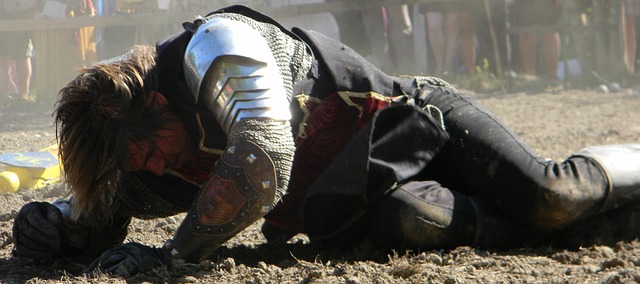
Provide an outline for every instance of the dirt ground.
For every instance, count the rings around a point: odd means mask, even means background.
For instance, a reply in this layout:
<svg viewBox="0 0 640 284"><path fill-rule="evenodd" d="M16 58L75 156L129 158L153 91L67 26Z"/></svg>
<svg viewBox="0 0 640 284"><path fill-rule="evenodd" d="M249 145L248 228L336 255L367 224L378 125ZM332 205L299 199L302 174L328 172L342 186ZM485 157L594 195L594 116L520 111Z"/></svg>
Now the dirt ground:
<svg viewBox="0 0 640 284"><path fill-rule="evenodd" d="M593 246L572 250L560 249L549 246L502 251L480 250L469 247L460 247L451 251L437 250L422 252L399 252L387 254L372 248L365 243L355 249L344 252L315 250L308 245L308 239L301 235L297 236L286 245L268 246L259 232L260 221L228 242L215 259L196 264L174 261L173 266L138 275L84 275L80 272L88 264L88 260L66 259L42 263L11 257L13 247L11 229L14 217L22 205L31 201L52 201L64 193L64 187L58 184L39 190L22 190L17 193L0 193L0 283L57 283L61 282L84 283L136 283L140 282L189 283L201 282L238 283L636 283L640 282L640 241L621 242L614 246ZM637 90L625 89L616 93L600 93L586 90L553 90L541 93L483 94L470 94L477 97L526 140L543 156L559 160L584 146L602 144L640 142L640 94ZM54 143L55 135L51 117L52 103L42 102L24 106L3 100L0 109L0 153L37 150ZM127 240L157 246L170 237L181 221L181 215L165 219L148 221L133 220Z"/></svg>

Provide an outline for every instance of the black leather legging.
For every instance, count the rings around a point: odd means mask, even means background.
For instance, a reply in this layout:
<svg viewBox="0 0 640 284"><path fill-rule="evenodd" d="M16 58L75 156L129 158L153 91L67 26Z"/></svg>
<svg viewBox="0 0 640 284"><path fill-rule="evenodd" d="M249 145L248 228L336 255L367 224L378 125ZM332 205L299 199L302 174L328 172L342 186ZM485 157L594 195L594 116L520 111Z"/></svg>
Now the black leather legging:
<svg viewBox="0 0 640 284"><path fill-rule="evenodd" d="M476 100L459 92L437 88L426 96L425 103L436 106L442 111L446 130L450 136L450 140L422 174L421 178L425 180L435 180L450 189L470 195L475 195L496 206L501 211L525 225L543 228L555 228L594 215L600 207L606 194L608 184L604 173L596 163L583 157L569 157L566 161L558 162L545 159L533 151L519 136Z"/></svg>

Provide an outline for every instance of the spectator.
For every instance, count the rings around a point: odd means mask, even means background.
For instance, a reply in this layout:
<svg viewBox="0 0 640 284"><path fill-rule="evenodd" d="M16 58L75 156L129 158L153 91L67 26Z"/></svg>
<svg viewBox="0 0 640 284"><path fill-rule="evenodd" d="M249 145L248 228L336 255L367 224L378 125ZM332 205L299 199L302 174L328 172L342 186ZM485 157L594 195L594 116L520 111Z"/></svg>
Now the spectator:
<svg viewBox="0 0 640 284"><path fill-rule="evenodd" d="M590 42L593 36L588 25L593 25L592 16L593 7L591 1L577 0L569 0L567 4L566 24L571 27L579 29L573 29L567 33L561 44L562 48L559 65L556 74L559 80L563 80L574 86L586 86L594 83L591 76L584 76L586 70L592 70L593 63L591 54L593 53L592 49L593 45Z"/></svg>
<svg viewBox="0 0 640 284"><path fill-rule="evenodd" d="M379 6L380 7L361 9L364 25L364 31L363 35L366 37L358 36L361 40L369 45L370 49L370 54L363 54L367 60L378 66L383 70L388 71L391 65L391 61L387 54L388 50L388 46L386 30L387 24L387 17L385 7Z"/></svg>
<svg viewBox="0 0 640 284"><path fill-rule="evenodd" d="M371 47L368 41L362 39L365 33L365 29L362 10L348 10L346 11L337 11L332 13L337 23L340 35L339 40L346 45L357 51L359 54L366 55L371 53ZM326 0L327 3L342 2L341 0Z"/></svg>
<svg viewBox="0 0 640 284"><path fill-rule="evenodd" d="M415 63L415 53L413 45L413 30L412 21L409 12L409 5L406 4L389 5L385 7L387 17L386 36L388 48L387 55L390 59L391 66L387 72L398 74L409 74L414 72L417 67Z"/></svg>
<svg viewBox="0 0 640 284"><path fill-rule="evenodd" d="M458 53L467 74L471 74L475 73L476 47L475 43L476 37L471 16L469 3L463 2L451 2L441 1L425 3L420 5L420 11L425 15L429 44L431 48L433 57L436 63L435 75L441 75L454 74L454 62Z"/></svg>
<svg viewBox="0 0 640 284"><path fill-rule="evenodd" d="M385 31L385 12L384 7L377 7L373 8L365 8L358 10L349 10L334 12L332 13L338 26L340 36L339 40L343 43L356 51L368 60L378 66L385 71L389 69L390 61L386 54L386 49L387 45ZM335 2L344 3L340 0L326 0L325 2L330 3Z"/></svg>
<svg viewBox="0 0 640 284"><path fill-rule="evenodd" d="M635 21L638 14L640 10L640 0L624 0L623 2L624 16L623 25L625 47L624 60L625 66L628 73L635 73L636 57L636 38Z"/></svg>
<svg viewBox="0 0 640 284"><path fill-rule="evenodd" d="M32 74L32 64L31 59L33 56L32 31L8 31L0 33L0 86L2 92L7 92L10 96L15 95L23 100L28 102L33 100L29 93ZM39 1L35 0L2 0L0 3L0 18L5 19L21 19L34 18L36 9L39 7Z"/></svg>
<svg viewBox="0 0 640 284"><path fill-rule="evenodd" d="M82 27L75 31L75 36L79 49L81 57L81 63L82 67L90 66L97 61L97 53L94 33L96 28L92 26L87 27ZM80 17L84 16L93 17L97 13L92 0L77 0L71 3L71 17Z"/></svg>
<svg viewBox="0 0 640 284"><path fill-rule="evenodd" d="M543 31L539 33L531 32L524 32L519 35L518 42L522 72L527 75L539 76L543 74L549 77L557 78L556 75L560 53L560 38L558 32L553 32ZM535 27L550 26L559 24L561 15L560 0L540 0L535 2L524 0L515 0L513 4L513 13L515 25L519 27ZM537 64L538 58L538 36L542 46L542 53L546 67L546 74L538 72L538 68Z"/></svg>
<svg viewBox="0 0 640 284"><path fill-rule="evenodd" d="M506 24L507 8L505 1L489 1L485 0L478 4L478 8L471 11L474 26L483 28L475 29L477 41L477 53L476 58L487 59L488 65L488 72L495 74L499 76L503 74L503 65L508 59L508 45L511 35L507 36ZM508 2L513 0L506 0Z"/></svg>
<svg viewBox="0 0 640 284"><path fill-rule="evenodd" d="M123 28L122 26L107 26L99 28L97 37L97 51L99 60L117 56L128 50L129 46L137 41L138 31L138 26L128 26ZM151 10L154 4L149 0L136 1L132 0L98 0L95 4L99 16L126 15L142 13Z"/></svg>
<svg viewBox="0 0 640 284"><path fill-rule="evenodd" d="M294 27L295 26L313 30L320 32L332 38L338 39L340 35L338 26L332 14L328 12L324 12L320 13L295 15L289 15L280 19L279 20L282 25L288 28ZM266 2L269 7L282 7L292 5L304 5L321 3L325 0L270 0Z"/></svg>

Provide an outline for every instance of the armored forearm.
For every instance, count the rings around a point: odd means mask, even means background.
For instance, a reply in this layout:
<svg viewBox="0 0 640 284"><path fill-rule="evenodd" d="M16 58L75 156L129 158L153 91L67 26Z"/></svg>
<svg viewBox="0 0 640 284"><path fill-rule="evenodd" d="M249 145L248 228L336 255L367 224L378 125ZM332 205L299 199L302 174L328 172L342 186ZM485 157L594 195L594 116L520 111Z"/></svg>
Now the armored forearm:
<svg viewBox="0 0 640 284"><path fill-rule="evenodd" d="M223 243L248 226L269 211L274 199L276 182L273 162L260 147L250 142L238 141L230 145L217 163L215 172L198 196L187 216L179 228L171 243L171 253L189 261L199 261L208 256Z"/></svg>
<svg viewBox="0 0 640 284"><path fill-rule="evenodd" d="M294 146L290 123L291 115L289 109L290 97L272 49L267 41L257 29L241 21L219 18L194 22L195 33L186 49L184 69L188 84L197 101L204 102L212 113L227 136L227 147L217 162L208 182L200 191L188 214L168 246L173 254L190 261L199 261L213 252L223 243L270 211L286 190L293 160Z"/></svg>
<svg viewBox="0 0 640 284"><path fill-rule="evenodd" d="M288 127L288 123L265 120L247 120L237 125L236 135L231 136L227 149L218 161L214 172L207 185L203 188L170 244L171 253L189 261L198 261L212 253L226 241L269 212L282 195L287 184L293 157L291 134L284 134ZM263 139L256 139L259 135Z"/></svg>

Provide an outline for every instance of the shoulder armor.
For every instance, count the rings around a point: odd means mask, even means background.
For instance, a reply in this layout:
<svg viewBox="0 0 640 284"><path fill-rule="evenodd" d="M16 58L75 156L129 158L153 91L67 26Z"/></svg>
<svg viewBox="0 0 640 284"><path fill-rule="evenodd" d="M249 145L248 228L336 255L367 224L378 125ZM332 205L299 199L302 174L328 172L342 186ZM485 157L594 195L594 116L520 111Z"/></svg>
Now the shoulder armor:
<svg viewBox="0 0 640 284"><path fill-rule="evenodd" d="M222 18L212 18L198 27L188 45L185 53L184 68L186 80L196 100L203 99L227 134L235 123L244 118L269 118L277 120L288 120L292 117L289 110L289 100L274 56L266 40L260 33L243 22Z"/></svg>

